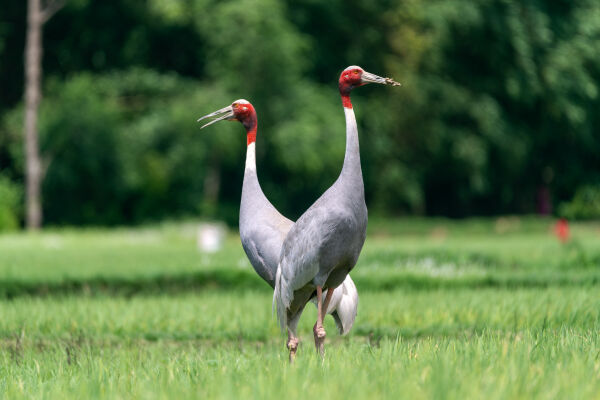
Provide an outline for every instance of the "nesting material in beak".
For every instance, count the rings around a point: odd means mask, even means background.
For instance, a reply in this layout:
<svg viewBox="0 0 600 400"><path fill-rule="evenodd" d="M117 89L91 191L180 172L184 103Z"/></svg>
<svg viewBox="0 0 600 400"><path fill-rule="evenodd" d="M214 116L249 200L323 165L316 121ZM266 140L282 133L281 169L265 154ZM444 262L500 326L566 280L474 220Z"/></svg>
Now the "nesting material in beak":
<svg viewBox="0 0 600 400"><path fill-rule="evenodd" d="M223 108L212 113L206 115L198 119L198 123L199 122L204 119L209 118L214 118L213 120L207 123L200 128L201 129L220 121L224 120L228 120L234 117L233 108L230 106L228 106Z"/></svg>
<svg viewBox="0 0 600 400"><path fill-rule="evenodd" d="M390 78L384 78L368 72L364 71L361 77L361 82L365 84L368 83L375 83L394 86L400 86L402 85L398 82L397 82Z"/></svg>

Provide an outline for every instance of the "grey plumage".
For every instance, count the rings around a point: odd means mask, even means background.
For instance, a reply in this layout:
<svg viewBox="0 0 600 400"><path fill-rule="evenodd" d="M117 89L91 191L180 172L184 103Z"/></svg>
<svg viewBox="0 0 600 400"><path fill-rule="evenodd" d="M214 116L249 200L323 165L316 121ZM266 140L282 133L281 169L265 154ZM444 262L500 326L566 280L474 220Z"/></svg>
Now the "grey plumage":
<svg viewBox="0 0 600 400"><path fill-rule="evenodd" d="M285 238L294 225L292 221L280 214L265 196L260 186L254 165L254 149L249 147L247 154L247 164L244 176L241 199L239 225L242 245L254 269L271 287L275 287L275 278L282 246ZM340 334L348 333L354 322L357 311L358 301L358 295L353 280L348 276L334 293L327 312L333 316Z"/></svg>
<svg viewBox="0 0 600 400"><path fill-rule="evenodd" d="M271 287L275 287L275 279L279 257L284 239L294 224L292 221L280 214L268 200L262 191L255 171L247 168L244 175L239 224L242 245L254 269ZM353 325L357 313L358 295L355 285L351 278L347 276L339 287L334 292L332 300L328 308L327 313L332 315L336 323L339 333L343 335L347 334Z"/></svg>
<svg viewBox="0 0 600 400"><path fill-rule="evenodd" d="M284 241L277 271L273 301L276 305L278 318L281 328L288 330L288 347L292 361L297 348L296 327L300 316L307 301L316 293L320 302L323 296L323 290L337 287L355 266L366 237L366 230L368 217L364 194L364 187L360 161L359 139L356 121L350 98L351 89L370 83L400 86L398 82L369 73L357 66L350 66L341 73L338 83L346 121L346 149L343 167L339 177L331 187L304 213L290 230ZM326 332L323 326L323 309L319 306L317 320L313 330L316 349L323 357ZM328 293L323 304L330 302Z"/></svg>
<svg viewBox="0 0 600 400"><path fill-rule="evenodd" d="M336 287L341 284L356 263L366 237L367 217L367 210L364 197L364 187L360 162L358 134L353 108L344 108L346 119L346 153L342 170L335 183L304 213L290 230L284 241L277 273L274 300L277 306L278 319L282 329L296 323L306 303L314 295L317 285L325 288Z"/></svg>
<svg viewBox="0 0 600 400"><path fill-rule="evenodd" d="M246 156L246 165L243 183L240 210L239 225L241 242L249 260L255 270L271 287L275 287L275 278L284 239L294 224L291 220L281 215L265 196L260 186L257 175L255 157L255 138L257 127L257 120L255 111L250 103L243 99L236 101L231 105L199 119L216 118L204 126L208 126L216 121L237 119L243 124L247 131L249 137ZM335 292L326 312L333 315L340 334L345 334L350 330L354 322L357 311L358 301L358 293L352 280L349 275Z"/></svg>
<svg viewBox="0 0 600 400"><path fill-rule="evenodd" d="M244 175L240 208L239 225L241 242L248 258L255 270L270 286L274 287L276 269L283 240L293 225L292 221L280 214L264 195L258 181L256 171L247 168Z"/></svg>

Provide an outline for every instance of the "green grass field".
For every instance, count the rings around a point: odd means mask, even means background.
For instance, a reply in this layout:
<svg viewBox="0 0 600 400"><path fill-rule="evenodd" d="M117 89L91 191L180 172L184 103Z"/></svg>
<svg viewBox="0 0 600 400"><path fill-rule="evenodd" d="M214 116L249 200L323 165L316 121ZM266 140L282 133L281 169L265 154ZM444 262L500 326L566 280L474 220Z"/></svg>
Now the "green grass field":
<svg viewBox="0 0 600 400"><path fill-rule="evenodd" d="M194 224L171 224L135 229L95 230L52 230L39 234L0 234L0 398L243 398L302 399L315 395L329 399L354 398L463 399L600 398L600 223L572 224L572 241L563 245L552 235L552 221L529 218L504 218L461 221L407 219L371 222L366 244L353 276L360 294L359 314L351 334L340 338L330 317L326 321L328 336L324 362L315 355L311 329L317 314L312 306L307 307L299 326L302 342L295 365L288 365L284 337L271 313L271 289L254 274L233 231L221 252L208 255L196 251Z"/></svg>

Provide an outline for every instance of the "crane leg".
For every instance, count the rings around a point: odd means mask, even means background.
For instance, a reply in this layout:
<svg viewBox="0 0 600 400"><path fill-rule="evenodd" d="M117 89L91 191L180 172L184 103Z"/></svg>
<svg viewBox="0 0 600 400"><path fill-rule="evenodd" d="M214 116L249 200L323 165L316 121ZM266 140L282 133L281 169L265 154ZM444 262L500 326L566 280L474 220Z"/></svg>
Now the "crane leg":
<svg viewBox="0 0 600 400"><path fill-rule="evenodd" d="M298 348L299 340L296 333L297 327L300 317L301 313L297 313L295 316L291 317L288 314L288 336L287 347L289 351L289 362L293 363L295 359L297 350Z"/></svg>
<svg viewBox="0 0 600 400"><path fill-rule="evenodd" d="M325 302L322 301L322 287L317 285L317 299L318 315L316 323L313 328L314 337L315 341L315 346L318 353L323 357L324 355L324 343L326 335L326 332L323 326L323 321L325 316L332 296L335 288L329 288L325 297Z"/></svg>
<svg viewBox="0 0 600 400"><path fill-rule="evenodd" d="M289 363L293 363L295 359L299 341L295 334L288 329L288 336L287 347L289 351Z"/></svg>

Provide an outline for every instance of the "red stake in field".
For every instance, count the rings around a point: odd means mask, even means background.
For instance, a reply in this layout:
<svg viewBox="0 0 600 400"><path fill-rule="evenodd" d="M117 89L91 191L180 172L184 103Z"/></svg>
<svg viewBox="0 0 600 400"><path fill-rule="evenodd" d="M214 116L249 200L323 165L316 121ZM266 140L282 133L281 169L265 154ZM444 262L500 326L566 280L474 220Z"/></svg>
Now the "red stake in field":
<svg viewBox="0 0 600 400"><path fill-rule="evenodd" d="M569 239L570 234L568 221L564 218L560 218L556 223L554 228L554 232L556 236L561 243L566 243Z"/></svg>

